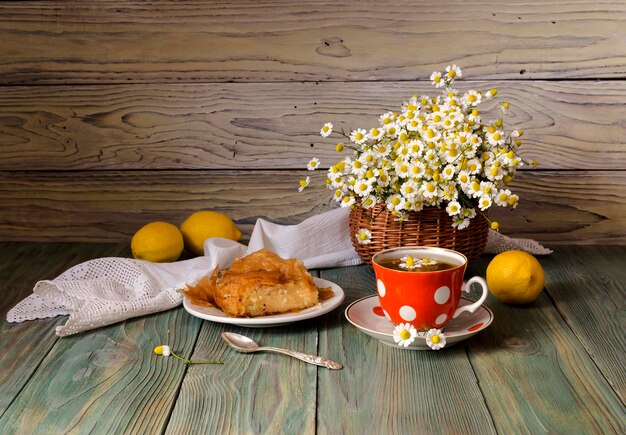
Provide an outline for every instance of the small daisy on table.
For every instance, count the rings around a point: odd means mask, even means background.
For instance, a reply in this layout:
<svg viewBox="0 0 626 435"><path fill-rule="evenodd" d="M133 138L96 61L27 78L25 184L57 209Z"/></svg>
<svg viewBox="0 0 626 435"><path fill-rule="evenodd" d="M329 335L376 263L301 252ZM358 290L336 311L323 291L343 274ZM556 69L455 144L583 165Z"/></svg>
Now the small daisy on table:
<svg viewBox="0 0 626 435"><path fill-rule="evenodd" d="M393 331L393 338L396 343L400 346L407 347L413 342L418 335L417 330L411 324L407 323L401 323L396 326Z"/></svg>
<svg viewBox="0 0 626 435"><path fill-rule="evenodd" d="M426 336L426 342L429 347L434 350L439 350L446 346L446 338L444 334L441 329L430 329Z"/></svg>

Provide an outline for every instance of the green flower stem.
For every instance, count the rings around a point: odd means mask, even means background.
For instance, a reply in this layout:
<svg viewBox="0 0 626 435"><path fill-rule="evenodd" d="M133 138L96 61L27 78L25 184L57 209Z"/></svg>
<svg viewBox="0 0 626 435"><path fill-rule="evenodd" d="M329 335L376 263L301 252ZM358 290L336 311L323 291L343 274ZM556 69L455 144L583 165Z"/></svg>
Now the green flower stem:
<svg viewBox="0 0 626 435"><path fill-rule="evenodd" d="M208 361L192 361L185 358L181 357L170 351L170 354L176 358L180 360L186 364L224 364L224 362L220 361L212 361L214 360Z"/></svg>

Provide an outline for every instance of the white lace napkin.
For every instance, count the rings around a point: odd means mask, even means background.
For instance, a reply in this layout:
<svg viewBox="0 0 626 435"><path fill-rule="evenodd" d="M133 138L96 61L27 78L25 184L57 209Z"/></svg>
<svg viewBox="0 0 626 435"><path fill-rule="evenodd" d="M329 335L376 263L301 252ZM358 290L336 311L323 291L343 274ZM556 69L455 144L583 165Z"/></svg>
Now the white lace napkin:
<svg viewBox="0 0 626 435"><path fill-rule="evenodd" d="M204 246L205 256L173 263L154 263L124 258L102 258L85 262L71 268L53 280L40 281L35 285L34 292L8 312L7 319L10 323L62 315L69 315L67 322L56 328L56 335L66 336L136 317L173 308L182 302L181 288L212 272L216 266L227 267L236 259L263 248L271 249L283 258L300 258L307 268L322 268L358 265L361 261L351 244L348 223L348 208L339 208L310 218L297 225L289 226L279 225L260 219L256 223L248 246L222 238L213 238L206 241ZM520 249L539 255L551 252L532 240L522 239L512 239L491 231L486 251L495 253L510 249Z"/></svg>

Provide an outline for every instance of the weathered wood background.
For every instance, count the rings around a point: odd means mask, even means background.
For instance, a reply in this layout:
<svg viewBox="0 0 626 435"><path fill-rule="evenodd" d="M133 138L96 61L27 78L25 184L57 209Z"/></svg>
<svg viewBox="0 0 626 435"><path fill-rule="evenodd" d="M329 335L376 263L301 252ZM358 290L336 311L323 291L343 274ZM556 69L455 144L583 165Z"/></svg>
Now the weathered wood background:
<svg viewBox="0 0 626 435"><path fill-rule="evenodd" d="M140 226L156 218L177 224L196 209L215 209L228 213L247 231L258 216L290 224L330 207L330 194L322 189L299 195L296 189L307 161L315 154L327 165L334 157L333 142L317 135L323 121L347 128L373 125L382 111L395 109L412 93L434 92L427 80L431 72L453 62L464 68L460 89L496 86L512 107L509 126L525 130L523 157L539 159L541 166L521 172L514 185L523 200L516 211L494 210L506 234L530 237L549 243L626 243L626 2L563 1L429 2L396 1L384 2L199 1L62 1L0 1L0 240L49 241L127 241Z"/></svg>

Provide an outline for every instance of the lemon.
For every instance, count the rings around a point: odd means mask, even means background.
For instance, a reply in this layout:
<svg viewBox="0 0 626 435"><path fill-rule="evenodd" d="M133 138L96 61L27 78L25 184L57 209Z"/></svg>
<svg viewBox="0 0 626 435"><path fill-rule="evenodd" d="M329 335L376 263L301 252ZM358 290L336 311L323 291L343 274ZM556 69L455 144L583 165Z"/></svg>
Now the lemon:
<svg viewBox="0 0 626 435"><path fill-rule="evenodd" d="M181 224L180 229L184 240L185 248L196 255L204 255L204 250L203 246L205 240L212 237L221 237L237 241L240 239L242 234L231 219L224 214L218 212L203 210L192 214Z"/></svg>
<svg viewBox="0 0 626 435"><path fill-rule="evenodd" d="M509 250L495 256L487 267L486 276L489 289L494 296L501 302L512 304L523 304L531 302L535 300L543 290L545 281L544 271L541 265L536 258L526 252L515 250Z"/></svg>
<svg viewBox="0 0 626 435"><path fill-rule="evenodd" d="M136 232L131 241L131 249L134 258L155 262L172 262L177 260L181 254L183 249L183 238L181 233L175 225L165 222L156 222L148 223Z"/></svg>

